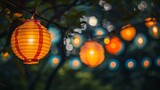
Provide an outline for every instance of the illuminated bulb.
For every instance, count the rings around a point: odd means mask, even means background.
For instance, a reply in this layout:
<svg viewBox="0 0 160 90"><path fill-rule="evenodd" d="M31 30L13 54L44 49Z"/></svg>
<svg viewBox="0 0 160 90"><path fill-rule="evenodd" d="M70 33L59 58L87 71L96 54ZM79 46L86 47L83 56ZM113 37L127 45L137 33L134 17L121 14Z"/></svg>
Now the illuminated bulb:
<svg viewBox="0 0 160 90"><path fill-rule="evenodd" d="M158 29L155 25L152 30L153 30L154 33L157 33L158 31Z"/></svg>
<svg viewBox="0 0 160 90"><path fill-rule="evenodd" d="M90 50L90 54L93 55L94 55L94 50Z"/></svg>
<svg viewBox="0 0 160 90"><path fill-rule="evenodd" d="M1 55L4 57L8 57L9 53L7 52Z"/></svg>
<svg viewBox="0 0 160 90"><path fill-rule="evenodd" d="M109 38L105 38L104 41L105 44L109 44L110 43L110 39Z"/></svg>
<svg viewBox="0 0 160 90"><path fill-rule="evenodd" d="M111 62L110 65L111 68L115 68L116 66L116 62Z"/></svg>
<svg viewBox="0 0 160 90"><path fill-rule="evenodd" d="M133 62L129 61L131 62L128 62L128 67L131 68L133 67Z"/></svg>
<svg viewBox="0 0 160 90"><path fill-rule="evenodd" d="M33 43L34 39L32 38L28 39L28 40L30 44Z"/></svg>
<svg viewBox="0 0 160 90"><path fill-rule="evenodd" d="M97 35L102 35L104 33L100 30L98 30L97 33Z"/></svg>
<svg viewBox="0 0 160 90"><path fill-rule="evenodd" d="M138 38L138 43L141 44L143 43L143 38L141 37Z"/></svg>
<svg viewBox="0 0 160 90"><path fill-rule="evenodd" d="M150 61L146 60L144 62L144 67L148 67L149 66L149 62Z"/></svg>
<svg viewBox="0 0 160 90"><path fill-rule="evenodd" d="M73 66L76 67L80 66L79 65L79 61L78 60L74 60L73 62Z"/></svg>
<svg viewBox="0 0 160 90"><path fill-rule="evenodd" d="M53 64L57 65L59 63L59 59L57 58L53 58Z"/></svg>
<svg viewBox="0 0 160 90"><path fill-rule="evenodd" d="M74 37L76 38L72 41L76 44L79 44L80 43L80 39L78 37Z"/></svg>
<svg viewBox="0 0 160 90"><path fill-rule="evenodd" d="M90 17L88 23L90 24L88 25L95 26L96 26L98 22L97 18L95 16L91 16L93 17Z"/></svg>

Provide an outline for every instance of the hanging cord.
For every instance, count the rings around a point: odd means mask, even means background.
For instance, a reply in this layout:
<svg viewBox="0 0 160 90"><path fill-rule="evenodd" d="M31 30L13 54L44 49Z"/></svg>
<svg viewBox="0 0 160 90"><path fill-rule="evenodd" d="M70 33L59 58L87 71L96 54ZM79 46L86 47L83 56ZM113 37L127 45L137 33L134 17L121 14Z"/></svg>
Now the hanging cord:
<svg viewBox="0 0 160 90"><path fill-rule="evenodd" d="M59 24L55 22L53 22L40 16L36 14L35 13L34 9L32 12L31 10L30 12L28 9L21 7L18 6L18 5L11 1L6 0L2 0L5 2L11 5L16 8L23 10L33 15L33 12L34 11L34 15L36 17L44 20L48 22L53 24L59 28L61 29L59 30L66 30L67 28L68 27L64 27Z"/></svg>

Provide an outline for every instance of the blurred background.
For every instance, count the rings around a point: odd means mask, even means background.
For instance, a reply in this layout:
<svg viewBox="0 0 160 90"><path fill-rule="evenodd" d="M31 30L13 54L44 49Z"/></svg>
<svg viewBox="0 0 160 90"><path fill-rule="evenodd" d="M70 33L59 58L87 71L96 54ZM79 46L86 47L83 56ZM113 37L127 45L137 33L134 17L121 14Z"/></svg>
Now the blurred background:
<svg viewBox="0 0 160 90"><path fill-rule="evenodd" d="M0 90L160 90L160 85L159 87L160 79L160 26L159 22L160 10L160 0L1 0L0 3ZM41 21L41 24L46 27L51 34L52 38L52 44L49 52L38 64L32 65L27 65L14 54L12 50L10 41L12 32L20 25L24 22L21 21L31 18L33 12L35 12L35 18ZM90 68L81 61L79 53L81 48L88 39L95 40L103 46L105 53L105 59L101 64L94 68Z"/></svg>

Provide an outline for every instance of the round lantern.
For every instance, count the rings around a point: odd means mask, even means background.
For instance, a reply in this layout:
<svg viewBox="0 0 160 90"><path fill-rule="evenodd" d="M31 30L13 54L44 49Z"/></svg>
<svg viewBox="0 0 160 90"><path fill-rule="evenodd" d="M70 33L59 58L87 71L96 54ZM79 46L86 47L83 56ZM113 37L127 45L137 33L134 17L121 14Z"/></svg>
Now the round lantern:
<svg viewBox="0 0 160 90"><path fill-rule="evenodd" d="M110 43L106 44L106 48L107 52L111 54L116 55L120 54L123 50L124 46L123 48L123 44L120 39L116 37L112 37L109 42Z"/></svg>
<svg viewBox="0 0 160 90"><path fill-rule="evenodd" d="M153 38L158 39L160 37L160 33L159 28L160 30L160 25L158 24L156 24L150 27L149 28L149 33Z"/></svg>
<svg viewBox="0 0 160 90"><path fill-rule="evenodd" d="M130 41L135 37L136 33L136 29L132 26L129 24L127 25L122 27L122 30L120 32L121 37L125 40L128 41Z"/></svg>
<svg viewBox="0 0 160 90"><path fill-rule="evenodd" d="M81 47L80 51L80 55L81 61L85 64L90 67L96 67L104 61L104 56L105 58L104 51L104 50L101 44L100 44L95 41L89 41L85 42L85 44Z"/></svg>
<svg viewBox="0 0 160 90"><path fill-rule="evenodd" d="M146 18L145 21L145 25L148 27L150 27L154 25L155 23L156 25L156 18Z"/></svg>
<svg viewBox="0 0 160 90"><path fill-rule="evenodd" d="M44 26L42 26L38 20L30 19L29 20L25 20L24 23L16 28L11 37L11 43L12 49L16 56L17 56L21 59L24 60L24 64L34 64L38 63L38 61L44 57L48 52L50 48L51 44L51 36L50 34Z"/></svg>

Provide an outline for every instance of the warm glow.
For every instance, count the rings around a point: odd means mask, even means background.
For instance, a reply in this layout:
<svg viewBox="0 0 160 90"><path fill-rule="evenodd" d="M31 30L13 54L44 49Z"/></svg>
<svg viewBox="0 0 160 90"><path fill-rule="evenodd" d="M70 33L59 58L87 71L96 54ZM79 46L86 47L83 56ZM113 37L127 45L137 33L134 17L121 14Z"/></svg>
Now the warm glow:
<svg viewBox="0 0 160 90"><path fill-rule="evenodd" d="M148 67L150 63L148 62L150 61L146 60L144 62L144 67Z"/></svg>
<svg viewBox="0 0 160 90"><path fill-rule="evenodd" d="M153 26L153 29L152 29L154 33L158 33L158 28L155 26Z"/></svg>
<svg viewBox="0 0 160 90"><path fill-rule="evenodd" d="M160 58L157 62L158 65L160 65Z"/></svg>
<svg viewBox="0 0 160 90"><path fill-rule="evenodd" d="M78 45L80 44L80 37L79 36L75 36L73 40L73 44Z"/></svg>
<svg viewBox="0 0 160 90"><path fill-rule="evenodd" d="M81 48L80 53L80 57L83 63L89 66L90 67L96 67L104 61L104 56L105 58L103 46L98 43L95 41L88 41L86 42L85 43Z"/></svg>
<svg viewBox="0 0 160 90"><path fill-rule="evenodd" d="M2 56L4 57L8 57L9 55L9 53L7 52L5 53L3 53Z"/></svg>
<svg viewBox="0 0 160 90"><path fill-rule="evenodd" d="M106 49L110 54L114 54L114 55L119 53L122 49L123 45L122 47L122 43L120 39L116 37L113 37L109 40L111 41L107 44L106 45Z"/></svg>
<svg viewBox="0 0 160 90"><path fill-rule="evenodd" d="M125 40L128 41L130 41L135 37L136 33L136 29L132 26L129 24L124 26L123 26L121 31L120 32L121 37Z"/></svg>
<svg viewBox="0 0 160 90"><path fill-rule="evenodd" d="M79 62L78 60L74 60L73 62L73 66L76 67L78 67L80 63Z"/></svg>
<svg viewBox="0 0 160 90"><path fill-rule="evenodd" d="M96 26L98 22L97 18L94 16L90 17L89 16L89 20L88 23L92 26Z"/></svg>
<svg viewBox="0 0 160 90"><path fill-rule="evenodd" d="M150 27L157 23L156 20L156 18L146 18L145 21L145 25L148 27Z"/></svg>
<svg viewBox="0 0 160 90"><path fill-rule="evenodd" d="M116 62L111 62L110 65L111 68L115 68L116 66Z"/></svg>
<svg viewBox="0 0 160 90"><path fill-rule="evenodd" d="M97 35L102 35L104 33L100 30L98 30L97 33Z"/></svg>
<svg viewBox="0 0 160 90"><path fill-rule="evenodd" d="M133 67L134 63L130 61L129 63L128 61L128 67L131 68Z"/></svg>
<svg viewBox="0 0 160 90"><path fill-rule="evenodd" d="M109 38L105 38L104 41L105 44L109 44L110 40Z"/></svg>
<svg viewBox="0 0 160 90"><path fill-rule="evenodd" d="M53 58L52 62L54 62L52 63L56 65L59 64L59 59L57 58Z"/></svg>
<svg viewBox="0 0 160 90"><path fill-rule="evenodd" d="M138 39L138 44L141 44L139 45L143 44L143 39L144 38L140 37Z"/></svg>
<svg viewBox="0 0 160 90"><path fill-rule="evenodd" d="M13 33L11 37L11 43L12 49L16 56L17 56L21 59L24 60L24 64L35 64L39 62L39 60L43 58L48 52L50 48L51 44L51 36L47 29L43 26L42 26L38 20L30 19L32 20L25 20L23 24L17 27L15 31Z"/></svg>

